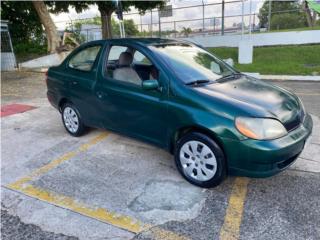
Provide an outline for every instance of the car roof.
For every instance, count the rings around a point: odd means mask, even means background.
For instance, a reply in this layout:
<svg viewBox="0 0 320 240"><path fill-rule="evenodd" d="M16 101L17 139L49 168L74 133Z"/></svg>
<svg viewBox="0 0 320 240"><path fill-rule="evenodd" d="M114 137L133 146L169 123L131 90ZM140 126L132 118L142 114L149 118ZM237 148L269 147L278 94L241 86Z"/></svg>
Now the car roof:
<svg viewBox="0 0 320 240"><path fill-rule="evenodd" d="M110 42L118 44L128 44L133 43L145 46L148 45L152 45L171 44L179 44L183 43L190 44L190 42L173 39L155 38L117 38L113 39L99 40L88 42L88 44L97 43L101 43Z"/></svg>

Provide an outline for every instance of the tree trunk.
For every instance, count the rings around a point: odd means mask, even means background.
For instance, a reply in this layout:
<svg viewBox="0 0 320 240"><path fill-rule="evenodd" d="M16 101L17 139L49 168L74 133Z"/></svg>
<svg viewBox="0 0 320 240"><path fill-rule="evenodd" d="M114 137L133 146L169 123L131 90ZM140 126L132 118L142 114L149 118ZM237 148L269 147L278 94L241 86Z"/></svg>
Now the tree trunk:
<svg viewBox="0 0 320 240"><path fill-rule="evenodd" d="M111 17L112 11L106 11L102 9L99 8L100 14L101 14L102 34L102 38L105 39L110 39L112 38L112 34Z"/></svg>
<svg viewBox="0 0 320 240"><path fill-rule="evenodd" d="M56 48L60 46L60 38L58 35L55 24L54 23L51 18L49 13L44 2L42 1L33 1L33 5L39 17L41 22L45 29L47 40L48 46L48 52L52 53L56 53Z"/></svg>
<svg viewBox="0 0 320 240"><path fill-rule="evenodd" d="M309 27L313 27L313 17L311 16L311 12L309 7L307 1L304 1L304 9L306 14L307 22Z"/></svg>

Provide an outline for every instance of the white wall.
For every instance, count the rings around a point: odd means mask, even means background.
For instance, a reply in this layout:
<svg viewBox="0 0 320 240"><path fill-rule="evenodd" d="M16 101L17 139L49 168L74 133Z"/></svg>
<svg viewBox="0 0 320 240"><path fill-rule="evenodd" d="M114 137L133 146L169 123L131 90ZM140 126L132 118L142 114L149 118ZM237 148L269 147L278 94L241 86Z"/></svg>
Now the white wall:
<svg viewBox="0 0 320 240"><path fill-rule="evenodd" d="M320 43L320 30L311 30L309 31L284 32L264 33L260 33L252 34L251 38L253 46L261 46L284 45L303 44L316 43ZM238 47L241 40L250 39L249 35L243 35L243 39L241 35L228 35L224 36L200 36L185 38L183 39L197 43L205 47Z"/></svg>

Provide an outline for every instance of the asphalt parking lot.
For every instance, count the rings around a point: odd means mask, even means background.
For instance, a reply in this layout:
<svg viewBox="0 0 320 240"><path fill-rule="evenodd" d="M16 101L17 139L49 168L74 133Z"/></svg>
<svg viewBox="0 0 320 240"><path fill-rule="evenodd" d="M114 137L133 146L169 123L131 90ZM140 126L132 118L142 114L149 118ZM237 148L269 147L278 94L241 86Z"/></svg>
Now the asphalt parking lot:
<svg viewBox="0 0 320 240"><path fill-rule="evenodd" d="M230 177L219 186L213 189L202 189L185 182L175 168L173 157L162 149L104 130L92 129L82 138L75 138L68 135L64 129L58 112L49 105L46 98L44 74L20 72L22 73L2 73L2 105L16 103L36 107L31 110L1 118L1 161L1 226L3 239L113 239L117 240L128 239L200 239L320 239L320 82L272 82L294 92L301 97L307 109L312 115L314 123L313 135L296 163L287 170L273 177L262 179L253 179L238 177Z"/></svg>

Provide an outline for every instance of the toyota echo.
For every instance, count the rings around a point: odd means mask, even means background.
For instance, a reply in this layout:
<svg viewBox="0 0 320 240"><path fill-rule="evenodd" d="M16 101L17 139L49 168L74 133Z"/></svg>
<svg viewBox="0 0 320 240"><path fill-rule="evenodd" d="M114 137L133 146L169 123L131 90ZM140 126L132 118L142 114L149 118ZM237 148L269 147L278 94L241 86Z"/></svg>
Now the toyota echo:
<svg viewBox="0 0 320 240"><path fill-rule="evenodd" d="M50 67L47 73L47 96L51 104L60 111L65 129L73 136L79 136L86 132L87 127L103 128L145 141L166 149L174 155L177 168L184 178L193 184L203 187L212 187L217 185L229 174L253 177L265 177L273 175L285 169L295 161L303 149L306 141L311 133L313 124L310 115L306 112L302 102L297 96L286 90L243 74L239 72L200 46L181 41L155 38L143 38L139 39L118 39L94 41L82 45L76 49L58 66Z"/></svg>

